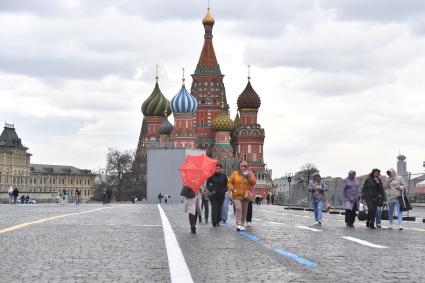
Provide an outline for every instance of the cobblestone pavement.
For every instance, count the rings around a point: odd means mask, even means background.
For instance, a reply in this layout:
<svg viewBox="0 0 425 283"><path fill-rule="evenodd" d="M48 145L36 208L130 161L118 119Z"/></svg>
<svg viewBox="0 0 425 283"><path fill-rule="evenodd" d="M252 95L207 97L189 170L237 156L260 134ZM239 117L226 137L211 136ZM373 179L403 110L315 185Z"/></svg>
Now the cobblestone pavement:
<svg viewBox="0 0 425 283"><path fill-rule="evenodd" d="M384 220L384 230L366 230L363 223L356 222L354 230L345 228L343 216L326 214L322 227L314 226L312 212L288 211L278 206L254 206L254 221L245 233L236 233L232 214L227 224L213 229L210 224L198 224L196 235L192 235L188 226L188 215L184 214L182 205L162 205L162 207L172 227L194 282L418 282L425 282L425 224L404 222L405 231L385 229L388 222ZM39 204L35 205L0 205L0 282L171 282L168 255L158 205L142 204L114 204L110 206L91 204L61 206L56 204ZM374 243L386 248L372 247ZM31 224L26 226L16 226L24 223ZM49 218L45 222L38 220Z"/></svg>

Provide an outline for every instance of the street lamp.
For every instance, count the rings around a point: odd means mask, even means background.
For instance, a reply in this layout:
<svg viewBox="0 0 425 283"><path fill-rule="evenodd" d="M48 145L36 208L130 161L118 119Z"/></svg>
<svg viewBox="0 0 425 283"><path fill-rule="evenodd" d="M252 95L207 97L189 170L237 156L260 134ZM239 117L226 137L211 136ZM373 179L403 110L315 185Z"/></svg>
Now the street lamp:
<svg viewBox="0 0 425 283"><path fill-rule="evenodd" d="M289 185L288 190L288 209L289 211L290 203L290 195L291 183L293 175L293 174L288 172L287 174L286 172L286 177Z"/></svg>

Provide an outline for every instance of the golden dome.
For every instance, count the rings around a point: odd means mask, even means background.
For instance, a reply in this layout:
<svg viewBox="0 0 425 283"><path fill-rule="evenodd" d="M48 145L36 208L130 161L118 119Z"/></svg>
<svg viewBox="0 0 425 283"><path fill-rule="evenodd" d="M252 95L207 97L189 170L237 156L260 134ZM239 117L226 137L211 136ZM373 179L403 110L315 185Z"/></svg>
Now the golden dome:
<svg viewBox="0 0 425 283"><path fill-rule="evenodd" d="M235 127L234 123L230 117L228 115L227 111L223 109L222 109L217 116L213 119L212 124L213 129L216 131L232 131Z"/></svg>
<svg viewBox="0 0 425 283"><path fill-rule="evenodd" d="M215 21L215 20L212 16L210 12L210 8L208 8L208 10L207 14L203 19L202 21L203 25L212 25L210 26L214 25Z"/></svg>

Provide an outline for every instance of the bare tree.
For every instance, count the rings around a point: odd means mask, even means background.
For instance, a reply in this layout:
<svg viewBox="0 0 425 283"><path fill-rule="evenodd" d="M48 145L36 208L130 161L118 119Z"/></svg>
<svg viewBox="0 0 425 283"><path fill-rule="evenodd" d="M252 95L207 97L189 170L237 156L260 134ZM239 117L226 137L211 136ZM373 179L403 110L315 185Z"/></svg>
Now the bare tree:
<svg viewBox="0 0 425 283"><path fill-rule="evenodd" d="M135 156L134 152L130 151L126 151L122 152L116 149L109 148L107 156L107 168L110 180L112 184L110 184L116 188L116 201L123 201L123 194L124 190L130 188L133 179L132 174L132 168L134 161Z"/></svg>
<svg viewBox="0 0 425 283"><path fill-rule="evenodd" d="M319 171L316 166L312 163L306 163L300 168L301 170L296 173L294 178L296 183L302 187L306 187L314 174L319 172Z"/></svg>

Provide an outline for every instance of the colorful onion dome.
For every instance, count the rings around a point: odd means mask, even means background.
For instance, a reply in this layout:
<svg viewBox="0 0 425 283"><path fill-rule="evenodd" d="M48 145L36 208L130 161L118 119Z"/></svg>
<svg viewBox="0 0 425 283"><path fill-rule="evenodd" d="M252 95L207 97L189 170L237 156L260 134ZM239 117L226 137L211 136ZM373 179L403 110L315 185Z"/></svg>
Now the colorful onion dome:
<svg viewBox="0 0 425 283"><path fill-rule="evenodd" d="M210 12L210 8L208 7L207 15L204 17L202 21L203 25L212 26L214 25L215 21L215 20L212 16Z"/></svg>
<svg viewBox="0 0 425 283"><path fill-rule="evenodd" d="M173 112L178 113L188 113L195 112L197 109L197 102L196 98L191 95L187 90L184 83L185 82L184 73L184 68L183 71L182 86L179 92L172 98L170 107Z"/></svg>
<svg viewBox="0 0 425 283"><path fill-rule="evenodd" d="M223 105L222 104L222 108L218 115L214 118L212 122L212 126L215 131L232 131L235 127L234 123L230 117L229 116Z"/></svg>
<svg viewBox="0 0 425 283"><path fill-rule="evenodd" d="M170 134L173 129L173 125L169 122L167 118L165 118L163 122L161 124L159 128L159 134L162 135L170 135Z"/></svg>
<svg viewBox="0 0 425 283"><path fill-rule="evenodd" d="M238 109L257 109L260 107L261 103L260 97L258 95L252 87L250 81L249 79L246 87L242 93L238 96L237 103Z"/></svg>
<svg viewBox="0 0 425 283"><path fill-rule="evenodd" d="M141 109L144 116L163 116L167 110L168 116L171 114L170 103L168 99L163 95L159 87L158 80L159 79L157 79L154 90L153 91L150 96L146 99L142 105Z"/></svg>

